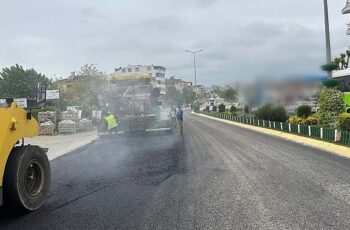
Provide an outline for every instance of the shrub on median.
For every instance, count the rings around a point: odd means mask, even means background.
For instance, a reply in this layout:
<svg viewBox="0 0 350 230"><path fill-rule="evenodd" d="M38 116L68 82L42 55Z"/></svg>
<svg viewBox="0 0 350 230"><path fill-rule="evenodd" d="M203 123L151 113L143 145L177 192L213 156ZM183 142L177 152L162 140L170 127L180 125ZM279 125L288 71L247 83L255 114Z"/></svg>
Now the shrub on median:
<svg viewBox="0 0 350 230"><path fill-rule="evenodd" d="M305 119L304 119L302 123L305 125L308 125L313 126L318 124L319 122L319 116L316 114L312 114L314 115L309 116Z"/></svg>
<svg viewBox="0 0 350 230"><path fill-rule="evenodd" d="M207 107L203 110L206 112L209 112L210 111L210 107L209 106L205 106Z"/></svg>
<svg viewBox="0 0 350 230"><path fill-rule="evenodd" d="M230 113L236 113L238 110L233 104L230 108Z"/></svg>
<svg viewBox="0 0 350 230"><path fill-rule="evenodd" d="M272 105L270 104L265 104L265 105L259 108L255 115L256 118L262 120L270 120L272 111Z"/></svg>
<svg viewBox="0 0 350 230"><path fill-rule="evenodd" d="M287 120L287 116L286 111L283 106L274 106L270 104L267 104L259 108L255 115L256 118L262 120L266 120L280 122L284 122Z"/></svg>
<svg viewBox="0 0 350 230"><path fill-rule="evenodd" d="M343 113L339 115L338 114L337 121L337 125L338 129L345 131L350 131L350 114L348 113Z"/></svg>
<svg viewBox="0 0 350 230"><path fill-rule="evenodd" d="M296 116L293 116L288 119L288 123L295 124L299 124L303 122L303 118L300 117L295 115Z"/></svg>
<svg viewBox="0 0 350 230"><path fill-rule="evenodd" d="M297 110L297 116L302 118L304 119L308 117L312 114L311 109L312 108L308 105L302 105L298 107Z"/></svg>
<svg viewBox="0 0 350 230"><path fill-rule="evenodd" d="M200 109L200 103L197 101L196 100L193 104L193 110L195 111L199 111Z"/></svg>
<svg viewBox="0 0 350 230"><path fill-rule="evenodd" d="M213 112L217 112L217 107L214 105L212 109Z"/></svg>
<svg viewBox="0 0 350 230"><path fill-rule="evenodd" d="M344 108L343 93L336 88L334 87L332 88L322 88L320 92L318 101L319 105L319 124L324 127L331 127L335 126L335 123L337 119L337 117L340 113L344 112Z"/></svg>
<svg viewBox="0 0 350 230"><path fill-rule="evenodd" d="M295 124L301 124L313 126L313 125L317 125L318 123L319 118L317 114L312 114L314 115L309 116L305 119L301 118L303 117L295 116L297 115L291 117L288 119L288 123Z"/></svg>
<svg viewBox="0 0 350 230"><path fill-rule="evenodd" d="M287 120L287 116L285 108L282 106L275 106L277 107L273 107L271 115L271 121L281 122L285 122Z"/></svg>
<svg viewBox="0 0 350 230"><path fill-rule="evenodd" d="M220 104L218 107L219 113L224 113L226 110L226 108L224 104Z"/></svg>

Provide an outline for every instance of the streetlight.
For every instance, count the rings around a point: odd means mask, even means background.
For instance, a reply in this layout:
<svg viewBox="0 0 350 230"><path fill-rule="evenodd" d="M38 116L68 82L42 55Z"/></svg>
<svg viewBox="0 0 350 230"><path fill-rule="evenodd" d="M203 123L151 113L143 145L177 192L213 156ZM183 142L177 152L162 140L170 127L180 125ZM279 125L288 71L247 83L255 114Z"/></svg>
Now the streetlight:
<svg viewBox="0 0 350 230"><path fill-rule="evenodd" d="M349 14L350 12L350 0L347 0L347 1L346 5L342 11L342 14Z"/></svg>
<svg viewBox="0 0 350 230"><path fill-rule="evenodd" d="M347 0L346 5L343 9L342 12L342 14L349 14L350 12L350 0ZM346 34L349 35L350 35L350 23L346 24L348 25L348 29Z"/></svg>
<svg viewBox="0 0 350 230"><path fill-rule="evenodd" d="M195 85L197 85L196 77L197 79L196 72L196 53L198 53L204 51L203 49L195 51L185 50L185 52L192 53L194 57L194 69L195 81Z"/></svg>
<svg viewBox="0 0 350 230"><path fill-rule="evenodd" d="M326 0L324 0L324 11L325 29L325 34L326 46L326 50L327 64L331 64L331 51L330 38L329 25L328 8L328 1ZM332 72L330 71L328 71L328 77L331 78L332 76Z"/></svg>

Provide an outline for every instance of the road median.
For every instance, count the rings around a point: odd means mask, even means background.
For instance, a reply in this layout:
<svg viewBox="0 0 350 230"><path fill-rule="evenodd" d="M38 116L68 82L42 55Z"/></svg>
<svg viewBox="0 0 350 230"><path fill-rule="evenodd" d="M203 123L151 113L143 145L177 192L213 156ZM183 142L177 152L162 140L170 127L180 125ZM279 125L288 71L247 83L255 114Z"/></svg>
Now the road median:
<svg viewBox="0 0 350 230"><path fill-rule="evenodd" d="M350 158L350 148L340 145L324 141L306 137L297 135L290 133L285 132L266 128L254 126L248 124L244 124L232 121L214 117L203 114L195 113L192 114L210 119L222 122L231 125L243 128L270 135L282 138L291 141L323 150L339 155L345 157Z"/></svg>

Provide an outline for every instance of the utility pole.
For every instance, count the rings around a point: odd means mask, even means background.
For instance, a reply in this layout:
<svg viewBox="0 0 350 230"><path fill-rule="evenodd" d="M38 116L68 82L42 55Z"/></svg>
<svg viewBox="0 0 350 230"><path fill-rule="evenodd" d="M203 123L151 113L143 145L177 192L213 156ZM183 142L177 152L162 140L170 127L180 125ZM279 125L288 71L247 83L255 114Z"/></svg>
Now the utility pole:
<svg viewBox="0 0 350 230"><path fill-rule="evenodd" d="M195 81L195 85L197 85L197 80L196 65L196 53L198 53L204 51L203 49L195 51L185 50L185 52L192 53L194 58L194 71Z"/></svg>
<svg viewBox="0 0 350 230"><path fill-rule="evenodd" d="M324 12L325 28L325 32L326 48L326 52L327 64L331 64L332 60L331 59L331 52L330 35L329 25L328 8L328 1L326 0L324 0ZM328 77L331 78L332 76L332 72L330 71L328 71Z"/></svg>

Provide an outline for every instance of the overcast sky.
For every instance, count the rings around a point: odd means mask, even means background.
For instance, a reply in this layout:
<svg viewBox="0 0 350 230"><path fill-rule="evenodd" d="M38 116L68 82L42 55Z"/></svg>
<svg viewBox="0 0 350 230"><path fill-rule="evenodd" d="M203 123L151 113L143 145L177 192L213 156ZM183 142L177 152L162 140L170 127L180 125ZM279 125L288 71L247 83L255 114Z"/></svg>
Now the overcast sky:
<svg viewBox="0 0 350 230"><path fill-rule="evenodd" d="M78 0L41 1L37 0L13 0L9 1L1 0L0 21L0 68L7 67L17 63L27 68L33 68L49 77L67 77L70 73L85 64L96 64L99 69L107 73L113 72L114 68L131 64L152 64L166 67L168 76L175 75L187 80L193 80L193 57L183 50L188 49L203 49L206 51L198 55L197 65L198 69L198 82L205 85L231 83L236 81L253 79L258 76L272 75L280 77L296 73L305 74L320 74L319 65L325 62L323 4L323 0L191 0L100 0L96 1ZM346 49L350 44L350 37L346 37L346 22L350 18L339 13L345 5L346 0L330 0L329 5L333 57Z"/></svg>

